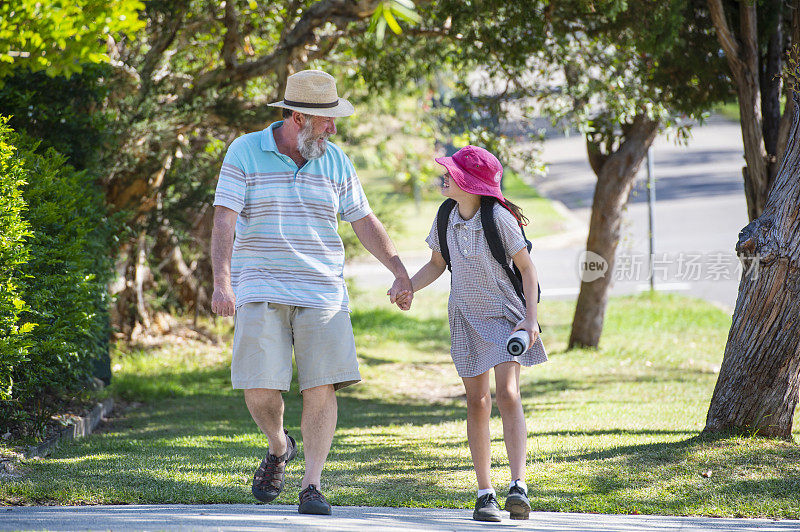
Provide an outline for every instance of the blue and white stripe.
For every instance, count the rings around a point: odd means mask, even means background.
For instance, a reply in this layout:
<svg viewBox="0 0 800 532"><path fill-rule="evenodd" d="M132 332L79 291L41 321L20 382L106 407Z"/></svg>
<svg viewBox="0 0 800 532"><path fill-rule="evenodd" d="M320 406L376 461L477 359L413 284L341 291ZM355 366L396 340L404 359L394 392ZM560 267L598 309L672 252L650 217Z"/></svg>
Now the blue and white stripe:
<svg viewBox="0 0 800 532"><path fill-rule="evenodd" d="M348 310L348 296L343 276L344 249L337 231L337 215L344 221L352 222L370 214L371 210L352 163L339 147L328 141L325 156L308 162L300 169L291 158L277 151L272 130L282 123L278 121L264 130L239 137L229 147L220 171L214 205L230 208L238 213L231 269L231 279L238 307L245 303L266 301L297 306Z"/></svg>

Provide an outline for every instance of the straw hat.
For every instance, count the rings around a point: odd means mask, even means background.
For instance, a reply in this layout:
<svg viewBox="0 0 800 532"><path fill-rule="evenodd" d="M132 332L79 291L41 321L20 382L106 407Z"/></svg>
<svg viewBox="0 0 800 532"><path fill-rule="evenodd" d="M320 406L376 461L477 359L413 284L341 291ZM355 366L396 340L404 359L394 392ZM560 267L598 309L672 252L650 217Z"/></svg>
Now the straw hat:
<svg viewBox="0 0 800 532"><path fill-rule="evenodd" d="M282 101L272 103L268 105L288 109L311 115L330 117L344 117L352 115L354 111L353 105L345 99L339 98L334 77L324 72L317 70L304 70L291 75L287 79L284 98Z"/></svg>

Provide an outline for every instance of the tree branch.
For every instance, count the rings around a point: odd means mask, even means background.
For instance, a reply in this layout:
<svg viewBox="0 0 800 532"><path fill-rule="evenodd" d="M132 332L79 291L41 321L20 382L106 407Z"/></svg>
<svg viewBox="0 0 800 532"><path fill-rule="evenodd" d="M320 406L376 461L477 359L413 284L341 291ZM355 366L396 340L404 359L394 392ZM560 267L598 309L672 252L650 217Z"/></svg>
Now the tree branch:
<svg viewBox="0 0 800 532"><path fill-rule="evenodd" d="M739 57L750 71L755 73L759 72L758 61L759 53L756 6L756 2L745 2L740 5L740 28L742 45Z"/></svg>
<svg viewBox="0 0 800 532"><path fill-rule="evenodd" d="M256 60L236 65L234 68L218 68L200 75L194 80L193 88L185 99L190 99L213 87L221 87L242 83L250 79L264 75L274 70L295 54L297 50L313 42L315 30L336 18L346 21L360 20L369 16L377 6L380 0L321 0L305 11L295 25L281 40L271 53Z"/></svg>
<svg viewBox="0 0 800 532"><path fill-rule="evenodd" d="M232 129L238 132L259 130L264 128L266 123L275 118L276 120L279 109L266 106L263 101L257 101L229 98L216 101L213 105L206 106L204 113L204 125L224 129Z"/></svg>
<svg viewBox="0 0 800 532"><path fill-rule="evenodd" d="M284 19L284 24L279 40L283 40L286 36L295 20L296 14L302 0L292 0L290 4L287 8L287 15Z"/></svg>
<svg viewBox="0 0 800 532"><path fill-rule="evenodd" d="M599 175L602 168L609 157L609 154L603 154L601 147L602 143L592 136L587 134L586 139L586 144L588 160L595 176Z"/></svg>
<svg viewBox="0 0 800 532"><path fill-rule="evenodd" d="M792 14L791 44L796 45L800 44L800 0L793 0L790 7Z"/></svg>
<svg viewBox="0 0 800 532"><path fill-rule="evenodd" d="M235 68L237 64L236 59L236 49L240 39L238 28L237 16L235 11L234 2L229 0L225 4L225 12L223 20L226 30L223 42L221 53L226 69L231 69Z"/></svg>
<svg viewBox="0 0 800 532"><path fill-rule="evenodd" d="M327 56L345 34L345 32L341 31L327 37L319 42L316 49L307 55L307 61L311 61L322 58Z"/></svg>
<svg viewBox="0 0 800 532"><path fill-rule="evenodd" d="M728 26L726 19L722 0L708 0L708 5L712 20L720 43L725 53L734 75L738 77L738 72L742 70L743 66L739 54L739 45L735 37ZM744 3L741 7L745 8Z"/></svg>
<svg viewBox="0 0 800 532"><path fill-rule="evenodd" d="M160 33L156 32L151 47L145 55L139 70L140 78L143 86L141 99L143 100L152 85L152 74L158 65L163 54L173 42L184 22L184 16L187 11L186 9L178 9L176 14L164 14L165 18L170 19L163 26L163 31Z"/></svg>
<svg viewBox="0 0 800 532"><path fill-rule="evenodd" d="M404 30L404 34L409 36L436 37L440 37L453 39L459 41L463 39L454 34L451 34L447 28L440 29L430 28L409 28Z"/></svg>

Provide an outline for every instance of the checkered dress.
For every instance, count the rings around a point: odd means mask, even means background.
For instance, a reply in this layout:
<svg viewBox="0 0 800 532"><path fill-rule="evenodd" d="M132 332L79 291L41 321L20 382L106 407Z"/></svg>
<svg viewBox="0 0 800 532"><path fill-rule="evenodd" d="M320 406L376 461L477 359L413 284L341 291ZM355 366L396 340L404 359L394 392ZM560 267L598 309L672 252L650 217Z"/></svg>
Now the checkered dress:
<svg viewBox="0 0 800 532"><path fill-rule="evenodd" d="M540 337L522 356L514 357L505 350L506 342L516 324L524 318L526 312L506 273L492 256L482 228L479 211L469 220L464 220L459 213L457 205L450 214L447 236L452 268L451 287L448 308L451 337L451 356L460 377L475 377L503 362L515 361L527 367L547 361L547 356ZM525 248L525 243L514 215L498 204L494 205L495 222L509 262L514 254ZM435 220L426 241L432 250L441 252Z"/></svg>

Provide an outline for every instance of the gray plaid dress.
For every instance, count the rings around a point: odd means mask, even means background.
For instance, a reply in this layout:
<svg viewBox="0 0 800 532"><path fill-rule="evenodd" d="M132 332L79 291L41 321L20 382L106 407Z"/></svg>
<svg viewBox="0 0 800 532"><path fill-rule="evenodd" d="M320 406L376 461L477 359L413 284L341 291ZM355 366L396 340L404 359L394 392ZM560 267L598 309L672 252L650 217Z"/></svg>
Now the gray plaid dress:
<svg viewBox="0 0 800 532"><path fill-rule="evenodd" d="M460 377L475 377L504 362L515 361L526 367L548 361L541 337L522 356L512 357L505 349L506 342L516 324L525 317L525 308L516 293L506 273L492 255L482 229L479 210L470 220L464 220L459 213L457 205L450 214L447 236L452 268L451 289L448 306L449 322L451 334L451 356ZM495 222L509 262L514 254L525 248L525 242L514 215L498 204L494 205ZM431 231L426 241L432 250L441 252L435 219Z"/></svg>

